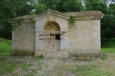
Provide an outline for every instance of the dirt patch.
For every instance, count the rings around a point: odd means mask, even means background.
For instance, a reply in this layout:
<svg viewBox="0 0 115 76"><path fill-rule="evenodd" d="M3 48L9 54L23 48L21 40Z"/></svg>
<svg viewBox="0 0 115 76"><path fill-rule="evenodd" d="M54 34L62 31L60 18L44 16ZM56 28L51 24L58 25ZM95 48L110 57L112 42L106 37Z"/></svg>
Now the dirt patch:
<svg viewBox="0 0 115 76"><path fill-rule="evenodd" d="M97 59L99 60L87 61L75 61L68 59L41 59L29 56L0 56L0 76L77 76L75 75L80 76L84 76L85 73L86 75L87 76L97 76L95 75L102 76L115 76L115 72L114 74L115 68L115 54L108 54L108 56L107 60L101 60ZM12 67L10 66L8 66L8 65L12 65ZM4 65L5 63L6 65ZM12 68L13 66L13 70ZM7 66L9 67L6 67ZM10 71L11 70L13 71Z"/></svg>

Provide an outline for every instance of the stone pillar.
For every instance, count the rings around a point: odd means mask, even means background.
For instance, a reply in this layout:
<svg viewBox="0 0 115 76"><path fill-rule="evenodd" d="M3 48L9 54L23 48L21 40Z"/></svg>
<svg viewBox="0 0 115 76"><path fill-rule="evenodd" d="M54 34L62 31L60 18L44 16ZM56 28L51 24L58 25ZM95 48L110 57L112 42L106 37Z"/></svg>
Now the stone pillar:
<svg viewBox="0 0 115 76"><path fill-rule="evenodd" d="M60 45L61 49L61 50L69 48L68 47L68 41L67 32L65 31L64 35L61 35L61 47Z"/></svg>

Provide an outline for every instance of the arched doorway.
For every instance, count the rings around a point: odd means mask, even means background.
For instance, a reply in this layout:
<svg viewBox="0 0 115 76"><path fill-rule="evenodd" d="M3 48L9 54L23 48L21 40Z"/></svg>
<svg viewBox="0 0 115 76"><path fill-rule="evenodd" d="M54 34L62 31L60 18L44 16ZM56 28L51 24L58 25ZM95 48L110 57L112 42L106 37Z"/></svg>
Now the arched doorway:
<svg viewBox="0 0 115 76"><path fill-rule="evenodd" d="M56 22L50 21L48 22L47 22L44 28L45 30L46 36L45 45L46 43L46 48L52 49L50 48L59 49L60 47L60 38L61 40L60 31L60 27Z"/></svg>

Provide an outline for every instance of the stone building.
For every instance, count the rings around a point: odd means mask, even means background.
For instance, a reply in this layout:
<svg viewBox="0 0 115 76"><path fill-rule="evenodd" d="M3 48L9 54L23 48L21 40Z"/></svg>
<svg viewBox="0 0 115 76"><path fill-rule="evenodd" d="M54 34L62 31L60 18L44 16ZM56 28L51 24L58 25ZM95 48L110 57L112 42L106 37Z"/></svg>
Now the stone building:
<svg viewBox="0 0 115 76"><path fill-rule="evenodd" d="M105 15L99 11L91 11L77 12L73 12L61 13L61 12L49 9L49 10L44 12L37 15L28 15L15 18L11 19L11 20L14 24L18 24L18 27L15 28L12 33L12 54L21 55L31 55L38 56L42 55L47 58L55 58L53 57L60 58L68 58L68 57L77 55L79 57L83 58L83 57L87 58L92 57L100 57L101 55L101 50L100 31L100 19Z"/></svg>

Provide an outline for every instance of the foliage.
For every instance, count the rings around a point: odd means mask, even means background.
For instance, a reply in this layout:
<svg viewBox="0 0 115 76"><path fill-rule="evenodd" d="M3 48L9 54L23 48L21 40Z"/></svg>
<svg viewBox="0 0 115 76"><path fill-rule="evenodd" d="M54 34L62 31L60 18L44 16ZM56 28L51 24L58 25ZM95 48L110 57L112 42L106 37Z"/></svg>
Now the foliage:
<svg viewBox="0 0 115 76"><path fill-rule="evenodd" d="M59 0L59 2L57 4L57 10L58 10L62 12L68 12L81 11L83 10L83 7L80 1L81 0Z"/></svg>
<svg viewBox="0 0 115 76"><path fill-rule="evenodd" d="M70 22L73 26L75 22L75 16L70 16Z"/></svg>
<svg viewBox="0 0 115 76"><path fill-rule="evenodd" d="M111 38L115 38L115 34L114 30L115 26L115 4L111 4L108 10L108 12L107 12L102 20L102 28L101 26L102 30L102 37L105 38L103 37L110 39Z"/></svg>
<svg viewBox="0 0 115 76"><path fill-rule="evenodd" d="M115 4L111 4L109 10L109 17L110 21L108 23L109 27L108 28L110 29L109 36L110 34L109 38L115 38L115 30L114 32L115 24Z"/></svg>
<svg viewBox="0 0 115 76"><path fill-rule="evenodd" d="M39 0L35 1L37 0L33 0L31 3L35 9L35 13L43 12L44 11L48 9L49 8L55 10L57 10L63 12L68 12L79 11L83 10L83 7L81 2L79 1L81 0Z"/></svg>
<svg viewBox="0 0 115 76"><path fill-rule="evenodd" d="M28 2L26 1L30 1L28 0L0 0L0 37L5 37L3 38L11 39L11 35L12 27L10 21L9 23L9 19L15 17L24 15L29 14L31 13L32 7L26 3Z"/></svg>
<svg viewBox="0 0 115 76"><path fill-rule="evenodd" d="M85 10L90 11L98 10L102 11L105 15L101 22L101 31L102 29L101 34L102 38L106 38L110 39L111 38L115 38L115 34L114 30L115 26L115 4L111 4L109 8L107 8L107 6L105 2L102 1L104 0L86 0L85 5Z"/></svg>
<svg viewBox="0 0 115 76"><path fill-rule="evenodd" d="M106 3L101 0L86 0L85 4L86 6L86 10L91 11L99 10L103 12L104 13L108 12L107 11L107 8Z"/></svg>
<svg viewBox="0 0 115 76"><path fill-rule="evenodd" d="M20 25L19 22L16 22L12 24L12 31L13 31Z"/></svg>

